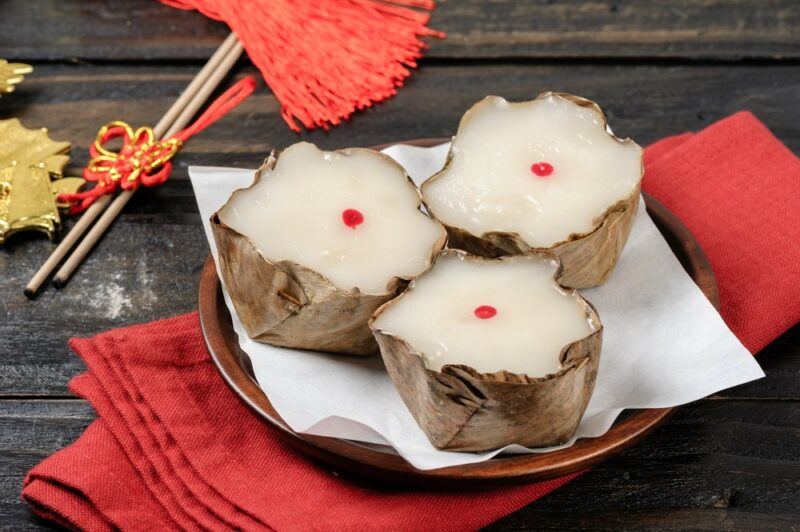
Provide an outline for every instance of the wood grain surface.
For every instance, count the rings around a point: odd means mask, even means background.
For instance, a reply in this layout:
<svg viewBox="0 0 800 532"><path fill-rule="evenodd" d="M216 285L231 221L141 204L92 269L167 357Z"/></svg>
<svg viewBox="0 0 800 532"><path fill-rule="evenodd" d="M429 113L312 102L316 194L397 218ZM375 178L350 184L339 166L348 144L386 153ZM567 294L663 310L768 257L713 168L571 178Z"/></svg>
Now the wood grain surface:
<svg viewBox="0 0 800 532"><path fill-rule="evenodd" d="M0 529L16 530L42 527L19 500L20 481L29 467L74 439L94 416L90 406L70 396L65 383L84 368L65 343L70 336L91 334L117 326L165 317L197 308L196 284L207 250L186 170L189 164L259 166L268 149L303 139L331 148L372 144L403 138L450 136L464 110L489 92L520 100L546 89L573 92L595 100L606 109L615 132L646 144L669 134L699 129L737 110L750 109L795 153L800 152L800 4L795 0L554 1L452 0L440 2L432 24L450 34L447 40L432 43L430 53L396 98L362 113L330 132L292 134L279 119L276 101L265 87L228 117L189 142L177 160L173 178L161 189L140 191L69 285L60 291L48 289L35 301L26 301L21 288L54 246L38 236L19 235L0 250ZM609 530L698 529L750 530L800 529L800 329L798 325L758 355L768 377L688 406L641 444L491 527L496 530L597 528ZM74 166L86 163L87 148L99 126L113 118L153 125L225 36L226 28L199 15L170 9L152 0L6 0L0 4L0 57L32 62L36 70L14 94L0 98L0 118L19 116L28 127L48 126L54 138L72 141ZM244 59L235 69L235 77L256 72Z"/></svg>
<svg viewBox="0 0 800 532"><path fill-rule="evenodd" d="M676 58L709 59L729 61L744 58L800 58L800 5L794 0L672 0L668 2L649 0L530 0L445 0L433 14L431 25L447 33L447 40L432 42L429 59L588 58ZM208 57L228 32L220 23L204 19L196 13L166 9L152 1L86 0L79 2L48 0L5 0L3 9L11 13L0 41L0 57L12 55L32 60L66 60L77 61L200 60Z"/></svg>

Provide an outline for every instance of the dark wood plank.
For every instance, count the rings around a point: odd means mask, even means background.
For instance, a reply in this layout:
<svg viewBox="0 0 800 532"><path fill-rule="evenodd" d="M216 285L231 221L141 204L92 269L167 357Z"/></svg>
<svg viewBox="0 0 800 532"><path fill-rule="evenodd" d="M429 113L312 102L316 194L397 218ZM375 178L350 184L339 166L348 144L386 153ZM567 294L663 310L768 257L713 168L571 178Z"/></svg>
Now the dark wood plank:
<svg viewBox="0 0 800 532"><path fill-rule="evenodd" d="M111 327L160 318L195 309L197 280L207 250L186 170L189 164L257 166L271 147L280 147L304 138L328 148L375 144L398 139L452 135L462 111L487 93L494 92L519 100L545 89L565 90L596 99L605 107L616 131L645 143L671 133L700 128L735 111L752 108L792 150L800 151L800 112L786 104L800 89L800 66L676 66L668 68L645 66L490 65L478 69L462 66L428 66L393 100L362 113L328 133L318 131L295 136L280 120L275 99L264 88L228 117L190 142L178 158L173 179L160 189L139 191L106 238L63 291L48 290L34 302L23 298L22 287L53 246L37 236L21 235L0 248L0 352L5 356L0 366L0 394L66 394L66 380L83 368L66 346L68 336L91 334ZM138 124L155 122L194 73L195 67L149 66L109 67L45 65L12 96L4 97L0 117L19 116L28 127L49 126L53 137L73 141L75 163L86 162L86 148L100 124L119 117ZM771 379L748 386L746 393L761 398L800 397L797 332L769 357ZM237 73L253 72L244 65ZM37 341L29 341L33 330Z"/></svg>
<svg viewBox="0 0 800 532"><path fill-rule="evenodd" d="M506 58L678 58L735 60L741 58L800 58L800 34L796 30L800 22L800 5L793 0L674 0L668 3L639 0L560 1L542 0L517 1L513 0L459 0L440 3L432 19L433 26L448 33L445 41L433 41L429 55L431 59ZM0 56L35 61L184 60L198 61L209 57L228 31L223 24L205 19L196 13L184 12L159 5L153 0L95 0L79 2L66 2L55 0L6 0L3 5L0 39Z"/></svg>
<svg viewBox="0 0 800 532"><path fill-rule="evenodd" d="M546 512L538 511L534 505L530 511L523 511L485 529L489 531L540 530L567 531L571 530L580 531L591 530L596 532L647 531L673 531L702 530L751 532L757 530L779 530L794 531L799 529L800 513L783 513L779 514L746 512L725 507L702 509L638 509L633 513L627 509L586 513L580 511ZM724 493L719 504L726 505ZM585 496L593 496L590 492Z"/></svg>
<svg viewBox="0 0 800 532"><path fill-rule="evenodd" d="M259 164L269 147L280 147L301 139L316 142L322 146L369 145L397 139L452 135L464 110L487 94L498 94L514 100L529 99L545 89L572 92L598 101L607 112L611 124L620 136L634 136L641 145L673 133L699 129L735 111L751 109L795 152L800 148L799 112L790 104L800 85L800 66L794 65L688 65L665 67L642 65L581 65L499 64L476 68L460 65L431 65L422 69L395 98L356 114L352 119L327 133L320 130L295 136L278 116L278 102L264 87L229 115L223 122L191 140L180 159L182 163ZM124 119L136 124L156 122L196 72L195 66L139 66L43 65L11 96L4 97L0 117L17 116L30 127L47 125L55 137L70 139L83 155L100 124L113 119ZM241 63L236 75L257 74L251 66Z"/></svg>
<svg viewBox="0 0 800 532"><path fill-rule="evenodd" d="M706 400L682 408L676 416L639 445L585 474L575 481L492 526L489 530L520 530L543 529L576 530L589 528L601 530L700 529L749 530L758 529L790 529L798 524L800 503L800 456L796 452L800 434L800 412L795 401L716 401ZM0 400L0 528L5 524L16 530L29 520L29 513L18 497L21 481L26 471L45 457L76 438L94 416L85 402L72 400Z"/></svg>
<svg viewBox="0 0 800 532"><path fill-rule="evenodd" d="M23 478L28 470L52 453L74 441L94 418L94 412L88 403L75 400L52 400L44 401L2 400L0 404L0 530L47 529L46 523L31 514L27 507L20 499Z"/></svg>
<svg viewBox="0 0 800 532"><path fill-rule="evenodd" d="M3 274L0 333L0 349L4 359L0 368L0 394L67 394L66 384L70 377L83 370L83 364L69 349L66 343L69 337L88 335L125 324L152 320L193 310L196 305L197 281L207 250L201 227L195 224L165 223L153 224L123 223L117 224L80 274L75 277L68 287L60 291L48 290L35 301L28 301L21 294L21 288L52 246L46 241L13 242L0 252L0 270Z"/></svg>
<svg viewBox="0 0 800 532"><path fill-rule="evenodd" d="M432 23L448 32L448 39L432 46L431 57L475 58L635 58L639 57L735 60L741 58L797 58L799 37L794 29L800 20L800 7L796 2L776 0L753 2L745 0L681 0L666 2L654 2L650 0L564 1L541 0L533 1L499 0L490 3L480 0L441 3Z"/></svg>
<svg viewBox="0 0 800 532"><path fill-rule="evenodd" d="M573 482L520 511L491 526L490 530L631 530L796 530L800 522L800 457L796 450L800 435L800 417L796 402L760 402L742 401L718 402L706 400L680 409L678 415L639 445L627 451L620 457L595 468Z"/></svg>
<svg viewBox="0 0 800 532"><path fill-rule="evenodd" d="M758 354L758 361L767 374L766 378L727 390L715 395L712 399L717 400L751 400L778 399L796 401L800 401L800 324L797 324L785 334L779 338Z"/></svg>

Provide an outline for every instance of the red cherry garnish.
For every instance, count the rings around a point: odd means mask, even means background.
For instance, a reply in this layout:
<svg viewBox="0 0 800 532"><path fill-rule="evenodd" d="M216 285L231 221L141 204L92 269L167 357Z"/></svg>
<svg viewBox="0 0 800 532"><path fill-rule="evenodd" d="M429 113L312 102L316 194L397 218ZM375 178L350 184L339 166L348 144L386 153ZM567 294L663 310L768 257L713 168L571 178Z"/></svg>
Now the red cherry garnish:
<svg viewBox="0 0 800 532"><path fill-rule="evenodd" d="M345 225L351 228L355 229L359 225L364 222L364 218L363 214L359 211L355 209L345 209L342 213L342 220Z"/></svg>
<svg viewBox="0 0 800 532"><path fill-rule="evenodd" d="M494 317L498 312L496 308L492 306L486 305L481 305L474 310L474 314L477 318L482 319L488 319Z"/></svg>
<svg viewBox="0 0 800 532"><path fill-rule="evenodd" d="M554 169L552 165L546 162L539 162L531 164L531 171L536 175L540 177L544 177L548 176L552 173Z"/></svg>

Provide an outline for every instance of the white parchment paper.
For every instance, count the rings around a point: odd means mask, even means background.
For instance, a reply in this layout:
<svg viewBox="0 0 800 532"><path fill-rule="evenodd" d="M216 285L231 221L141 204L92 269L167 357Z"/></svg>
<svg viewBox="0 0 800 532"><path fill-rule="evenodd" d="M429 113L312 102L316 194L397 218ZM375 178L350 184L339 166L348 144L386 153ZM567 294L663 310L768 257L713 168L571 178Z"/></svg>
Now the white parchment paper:
<svg viewBox="0 0 800 532"><path fill-rule="evenodd" d="M282 417L295 431L394 446L397 452L420 470L483 461L501 452L544 452L571 445L576 439L603 435L623 409L670 407L690 402L730 387L763 377L760 367L732 333L683 269L641 205L628 244L609 282L598 288L581 291L595 306L604 325L603 349L595 390L574 439L563 446L544 449L527 449L515 445L490 453L460 453L435 450L411 416L394 387L378 356L365 359L273 347L252 341L247 336L226 293L226 299L242 349L250 356L257 379ZM208 220L235 189L250 185L254 170L190 167L189 172L211 250L216 259L217 253ZM405 167L417 184L443 167L448 145L426 148L399 145L385 151Z"/></svg>

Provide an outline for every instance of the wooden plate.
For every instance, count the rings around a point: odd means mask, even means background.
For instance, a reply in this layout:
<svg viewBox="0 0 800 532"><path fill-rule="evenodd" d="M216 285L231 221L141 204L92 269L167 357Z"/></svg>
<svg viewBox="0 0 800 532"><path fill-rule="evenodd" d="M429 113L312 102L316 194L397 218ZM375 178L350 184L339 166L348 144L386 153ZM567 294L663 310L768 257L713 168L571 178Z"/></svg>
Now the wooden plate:
<svg viewBox="0 0 800 532"><path fill-rule="evenodd" d="M674 408L625 411L604 436L579 440L569 448L544 454L504 455L481 463L450 467L429 471L416 470L390 447L368 444L340 439L294 433L283 421L255 380L249 358L239 347L228 310L224 302L213 259L209 256L201 274L199 292L199 313L204 336L212 357L226 381L241 398L267 421L288 442L305 453L343 470L373 479L433 488L467 488L535 481L560 476L587 468L609 458L634 444L667 419ZM647 210L685 269L716 308L719 309L719 294L712 270L697 241L675 216L657 201L645 194ZM403 143L426 147L445 142L450 139L422 139ZM388 144L377 147L383 150Z"/></svg>

